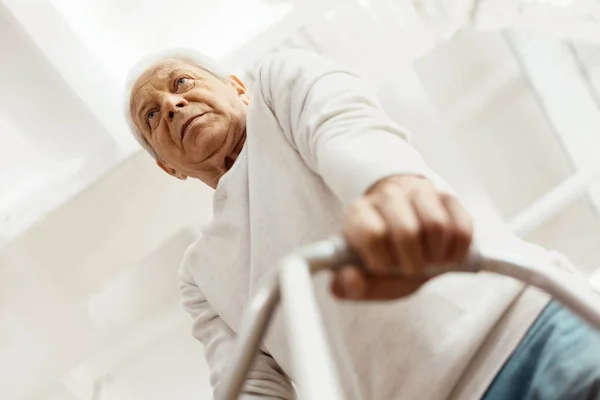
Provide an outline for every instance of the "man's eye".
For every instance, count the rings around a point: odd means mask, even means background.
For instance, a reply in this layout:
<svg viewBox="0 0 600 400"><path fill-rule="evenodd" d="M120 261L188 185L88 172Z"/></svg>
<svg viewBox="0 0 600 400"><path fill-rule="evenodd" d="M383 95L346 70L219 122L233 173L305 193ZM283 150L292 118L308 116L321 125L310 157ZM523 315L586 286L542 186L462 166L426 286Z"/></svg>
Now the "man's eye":
<svg viewBox="0 0 600 400"><path fill-rule="evenodd" d="M154 119L156 115L156 111L152 111L148 113L147 118L147 119L149 122Z"/></svg>
<svg viewBox="0 0 600 400"><path fill-rule="evenodd" d="M180 87L184 85L187 81L187 78L183 77L177 80L177 86Z"/></svg>

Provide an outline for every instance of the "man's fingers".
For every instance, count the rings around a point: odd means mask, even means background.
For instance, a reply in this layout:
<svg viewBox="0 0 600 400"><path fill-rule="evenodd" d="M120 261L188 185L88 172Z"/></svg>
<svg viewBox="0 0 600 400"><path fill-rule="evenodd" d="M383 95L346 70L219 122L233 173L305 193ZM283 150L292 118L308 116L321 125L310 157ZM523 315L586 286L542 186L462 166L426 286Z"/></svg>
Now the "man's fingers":
<svg viewBox="0 0 600 400"><path fill-rule="evenodd" d="M356 267L349 266L347 267L343 267L336 271L332 283L332 290L335 295L340 298L360 300L364 298L366 293L367 279L362 270Z"/></svg>
<svg viewBox="0 0 600 400"><path fill-rule="evenodd" d="M472 218L464 207L454 196L448 195L442 195L441 199L452 221L452 229L451 242L448 247L448 251L445 258L450 262L460 262L464 261L468 254L472 241L474 227L473 226Z"/></svg>
<svg viewBox="0 0 600 400"><path fill-rule="evenodd" d="M406 279L400 278L382 278L374 277L366 280L365 293L363 299L375 301L396 299L408 296L412 294L422 287L422 285L429 279L425 278Z"/></svg>
<svg viewBox="0 0 600 400"><path fill-rule="evenodd" d="M338 297L371 300L383 300L404 297L416 291L428 278L423 276L424 268L429 264L461 263L468 254L473 234L472 218L458 200L437 190L430 180L420 176L408 175L394 175L380 180L368 189L364 196L351 207L345 221L344 234L349 244L366 265L366 269L346 268L335 273L331 288ZM404 274L398 275L390 272L393 266L398 266Z"/></svg>
<svg viewBox="0 0 600 400"><path fill-rule="evenodd" d="M344 267L336 272L331 286L335 296L344 299L355 300L378 301L396 299L411 295L421 287L428 279L426 278L406 279L377 277L365 275L359 268L353 267Z"/></svg>
<svg viewBox="0 0 600 400"><path fill-rule="evenodd" d="M358 254L365 263L367 267L375 272L381 272L388 271L393 262L387 242L387 237L388 233L386 223L368 201L360 200L350 207L343 232L350 245Z"/></svg>
<svg viewBox="0 0 600 400"><path fill-rule="evenodd" d="M412 199L412 204L421 224L421 239L423 247L424 258L427 263L436 263L443 262L448 252L449 242L448 225L451 221L448 216L447 211L436 192L430 191L422 191L414 195Z"/></svg>
<svg viewBox="0 0 600 400"><path fill-rule="evenodd" d="M393 250L393 255L395 263L408 275L416 275L424 266L424 260L420 236L420 228L418 218L408 198L393 192L397 189L390 188L384 195L381 201L376 204L377 209L386 222L389 233L389 244Z"/></svg>

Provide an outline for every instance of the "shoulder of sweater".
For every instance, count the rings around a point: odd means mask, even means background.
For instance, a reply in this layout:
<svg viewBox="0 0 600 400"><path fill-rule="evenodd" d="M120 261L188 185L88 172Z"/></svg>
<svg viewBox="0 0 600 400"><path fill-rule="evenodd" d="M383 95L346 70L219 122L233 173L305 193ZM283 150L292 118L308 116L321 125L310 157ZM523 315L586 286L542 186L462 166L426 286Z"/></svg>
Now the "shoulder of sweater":
<svg viewBox="0 0 600 400"><path fill-rule="evenodd" d="M285 49L273 53L269 55L261 62L257 65L255 87L262 92L266 99L271 97L272 91L276 90L278 93L287 89L293 90L296 92L310 88L315 81L328 74L338 72L359 76L353 72L322 56L308 50L296 49Z"/></svg>
<svg viewBox="0 0 600 400"><path fill-rule="evenodd" d="M266 72L272 74L283 73L290 69L297 69L299 68L309 70L325 66L331 67L333 63L326 58L308 50L298 49L284 49L271 53L258 64L257 69L259 72L259 79L261 74Z"/></svg>

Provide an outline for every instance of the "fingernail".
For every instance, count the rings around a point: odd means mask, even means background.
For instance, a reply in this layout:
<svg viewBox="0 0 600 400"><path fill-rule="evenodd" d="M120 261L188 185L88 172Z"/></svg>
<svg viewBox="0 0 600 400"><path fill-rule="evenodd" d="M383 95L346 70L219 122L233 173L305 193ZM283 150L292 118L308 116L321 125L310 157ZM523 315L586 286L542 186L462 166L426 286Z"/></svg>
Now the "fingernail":
<svg viewBox="0 0 600 400"><path fill-rule="evenodd" d="M348 299L355 300L360 300L363 296L363 294L360 285L355 281L349 279L345 284L344 286L345 294Z"/></svg>
<svg viewBox="0 0 600 400"><path fill-rule="evenodd" d="M349 268L341 270L339 275L338 275L341 288L343 291L344 298L352 300L360 300L363 296L362 283L360 278L354 270Z"/></svg>

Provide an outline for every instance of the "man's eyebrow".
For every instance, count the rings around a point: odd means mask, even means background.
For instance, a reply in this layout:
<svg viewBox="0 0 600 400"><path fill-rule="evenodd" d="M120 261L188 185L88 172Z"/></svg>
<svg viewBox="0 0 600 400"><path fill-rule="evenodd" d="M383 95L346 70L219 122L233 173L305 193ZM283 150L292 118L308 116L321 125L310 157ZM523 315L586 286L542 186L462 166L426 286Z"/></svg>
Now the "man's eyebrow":
<svg viewBox="0 0 600 400"><path fill-rule="evenodd" d="M148 100L148 96L143 96L144 93L148 93L149 91L146 82L146 84L142 86L137 90L132 103L135 107L132 111L139 117L143 117L143 112L149 107L153 100L152 99Z"/></svg>
<svg viewBox="0 0 600 400"><path fill-rule="evenodd" d="M146 121L145 114L146 109L149 107L149 103L145 100L138 101L139 95L137 93L132 104L133 108L132 109L132 115L134 115L138 122L134 121L137 126L139 123L140 128L144 131L146 131L148 126Z"/></svg>
<svg viewBox="0 0 600 400"><path fill-rule="evenodd" d="M134 102L133 102L135 115L140 119L142 119L144 110L148 107L148 102L145 100L138 101L139 95L140 97L139 92L135 95Z"/></svg>
<svg viewBox="0 0 600 400"><path fill-rule="evenodd" d="M169 82L182 72L184 70L181 68L176 68L172 70L171 70L167 76L167 78L169 81Z"/></svg>
<svg viewBox="0 0 600 400"><path fill-rule="evenodd" d="M192 69L186 66L180 66L171 70L167 76L168 79L171 80L182 74L186 74L195 77L198 75L192 71Z"/></svg>

